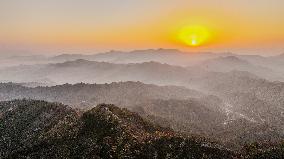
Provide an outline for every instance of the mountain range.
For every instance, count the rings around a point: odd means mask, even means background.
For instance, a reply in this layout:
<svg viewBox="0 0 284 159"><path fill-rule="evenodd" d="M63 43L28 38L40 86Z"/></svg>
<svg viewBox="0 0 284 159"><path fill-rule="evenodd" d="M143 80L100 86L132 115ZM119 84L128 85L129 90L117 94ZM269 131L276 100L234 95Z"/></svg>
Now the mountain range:
<svg viewBox="0 0 284 159"><path fill-rule="evenodd" d="M0 158L279 158L283 158L284 120L284 54L275 56L241 55L230 53L188 53L173 49L149 49L147 50L136 50L128 52L116 51L90 55L80 54L63 54L56 56L18 56L0 58L0 123Z"/></svg>
<svg viewBox="0 0 284 159"><path fill-rule="evenodd" d="M249 71L253 70L255 74L256 73L263 76L268 79L275 80L283 80L283 75L284 73L282 68L284 67L283 60L284 62L283 54L275 56L270 56L266 57L258 55L242 55L230 53L221 53L199 52L195 53L191 52L185 52L173 49L160 49L136 50L128 52L118 51L111 51L103 53L91 54L87 55L83 54L62 54L55 56L43 56L39 55L21 56L14 56L3 58L0 61L1 62L0 67L16 66L20 64L25 65L43 64L54 63L63 63L69 61L74 61L80 59L88 60L89 61L106 62L118 64L139 63L149 62L154 61L154 62L163 63L171 65L187 67L190 66L196 66L205 67L210 69L210 65L206 65L208 60L214 60L212 61L221 60L226 63L229 63L229 66L225 65L225 67L229 69L233 69L240 68L245 71ZM238 58L239 61L243 61L244 66L240 65L231 67L231 64L236 65L231 61L233 57ZM217 69L216 71L222 71L223 67L219 70L220 67L213 67L214 70ZM248 63L252 66L247 69L245 67ZM269 75L265 75L265 73L270 73ZM268 76L273 74L273 77Z"/></svg>
<svg viewBox="0 0 284 159"><path fill-rule="evenodd" d="M102 103L114 104L133 111L145 118L164 127L169 127L174 130L186 134L191 134L200 135L213 138L233 149L242 147L246 142L250 143L258 141L264 142L265 141L276 142L283 138L283 123L284 119L282 115L283 111L281 106L283 103L283 96L277 96L278 92L272 90L274 94L267 92L267 85L263 85L266 91L258 93L263 94L262 98L253 95L248 91L256 92L256 90L245 90L249 93L228 92L225 90L216 90L224 95L210 95L183 87L171 86L158 86L151 84L144 84L140 82L119 82L121 83L101 84L87 84L81 83L72 85L70 84L59 85L50 87L38 87L32 88L12 83L4 83L0 84L0 100L5 101L24 98L29 99L42 100L67 104L75 109L83 111L89 110L99 104ZM273 83L268 83L274 89ZM272 101L271 96L276 97ZM254 129L260 129L256 133ZM247 136L251 138L242 139ZM267 99L263 98L267 95ZM244 88L248 87L245 84ZM259 88L260 91L264 89Z"/></svg>
<svg viewBox="0 0 284 159"><path fill-rule="evenodd" d="M201 138L186 137L170 130L156 125L125 109L121 109L113 105L99 105L89 111L82 113L73 110L67 106L61 104L30 100L15 100L7 102L0 102L0 108L1 116L0 120L1 126L0 136L1 158L97 158L192 158L232 158L237 156L238 154L226 149L219 145Z"/></svg>

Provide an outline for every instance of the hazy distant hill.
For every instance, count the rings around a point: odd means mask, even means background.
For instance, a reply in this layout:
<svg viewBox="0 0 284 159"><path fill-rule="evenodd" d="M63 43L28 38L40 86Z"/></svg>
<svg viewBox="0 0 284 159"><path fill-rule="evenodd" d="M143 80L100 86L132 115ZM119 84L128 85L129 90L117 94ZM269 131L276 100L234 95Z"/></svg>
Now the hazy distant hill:
<svg viewBox="0 0 284 159"><path fill-rule="evenodd" d="M145 120L138 115L125 109L121 109L113 105L100 105L87 112L82 114L71 109L64 105L40 101L26 100L15 100L17 101L0 102L0 111L1 115L0 120L0 152L1 158L98 158L191 158L230 158L237 157L236 154L221 147L220 145L214 144L203 139L190 138L179 135L170 130L151 123Z"/></svg>
<svg viewBox="0 0 284 159"><path fill-rule="evenodd" d="M156 62L179 66L192 66L197 65L209 60L218 58L227 57L236 57L242 60L246 60L247 61L256 67L260 67L259 69L265 68L270 69L274 72L279 74L279 78L280 77L284 78L284 63L283 54L275 56L270 56L266 57L258 55L241 55L230 53L221 53L199 52L186 52L174 49L159 49L155 49L137 50L126 52L113 50L108 52L93 54L85 55L87 54L62 54L55 56L48 57L39 55L19 56L12 56L4 57L0 59L0 67L9 66L24 65L41 64L56 63L60 63L68 61L73 61L81 59L92 61L105 62L120 64L139 63L154 61ZM231 63L226 67L230 67Z"/></svg>
<svg viewBox="0 0 284 159"><path fill-rule="evenodd" d="M216 72L212 72L190 68L175 66L153 62L134 64L115 64L82 60L73 61L55 64L29 66L15 67L0 71L0 78L11 81L24 80L21 82L39 79L49 79L58 83L76 83L80 82L93 83L107 83L123 81L142 81L140 82L161 85L172 85L183 86L211 94L215 95L234 106L238 98L242 94L247 93L255 96L257 99L265 102L273 108L281 109L283 105L283 91L284 87L282 82L270 82L246 71ZM252 97L246 104L255 102ZM230 97L235 95L235 99ZM251 96L247 96L248 99ZM252 107L249 104L248 107ZM260 109L263 106L259 106Z"/></svg>
<svg viewBox="0 0 284 159"><path fill-rule="evenodd" d="M230 53L219 53L199 52L193 53L195 52L184 52L179 50L171 49L150 49L146 50L136 50L128 52L117 51L113 51L102 53L90 55L74 54L64 54L50 58L49 61L52 62L63 62L75 60L80 59L95 61L107 62L120 64L125 63L123 64L132 63L140 63L153 61L161 63L164 63L172 65L183 66L193 66L198 64L202 64L204 62L212 59L212 60L225 57L236 57L242 60L248 61L250 63L257 69L261 72L261 69L270 69L274 72L279 74L279 79L283 80L284 76L284 59L282 54L275 56L270 56L266 57L258 55L241 55ZM235 63L233 61L232 63L228 63L227 68L234 67Z"/></svg>
<svg viewBox="0 0 284 159"><path fill-rule="evenodd" d="M203 94L197 91L175 86L158 86L154 85L144 84L140 82L119 82L121 83L101 84L88 84L80 83L72 85L71 84L67 84L50 87L42 87L30 88L22 86L19 84L8 83L4 83L0 84L0 100L7 100L27 98L50 101L53 102L61 102L72 106L76 108L85 109L90 108L96 105L101 103L105 103L114 104L126 107L130 107L143 102L147 101L151 99L179 99L198 98L204 96Z"/></svg>
<svg viewBox="0 0 284 159"><path fill-rule="evenodd" d="M236 102L242 102L237 100L245 93L255 96L257 100L265 101L272 109L279 109L279 112L282 112L281 107L284 105L283 92L284 87L282 82L271 82L258 77L246 71L216 72L211 72L189 68L186 68L153 62L134 64L114 64L102 62L97 62L82 60L73 61L55 64L30 66L14 67L0 71L0 77L10 81L22 79L21 80L50 79L59 83L75 83L79 82L94 83L108 83L118 81L139 81L152 84L161 85L172 85L183 86L218 96L220 98L228 103L234 108ZM250 108L254 101L253 97L243 104ZM86 100L81 96L83 98L73 103L79 103ZM117 104L121 105L119 98L116 100ZM247 99L252 96L246 96ZM119 89L116 91L124 91ZM245 113L249 113L252 111L248 111ZM263 107L261 104L259 108ZM135 97L138 98L139 94Z"/></svg>
<svg viewBox="0 0 284 159"><path fill-rule="evenodd" d="M254 74L259 76L260 77L273 81L277 80L284 81L284 77L281 73L274 71L270 68L268 68L262 65L255 65L245 60L235 56L227 56L225 57L220 57L212 59L210 59L200 63L201 64L196 65L196 67L199 67L205 70L211 71L222 72L227 72L235 70L240 71L247 71Z"/></svg>
<svg viewBox="0 0 284 159"><path fill-rule="evenodd" d="M239 58L234 56L227 56L225 57L220 57L208 60L205 61L198 65L199 66L205 69L207 69L211 71L224 72L228 72L233 70L237 70L244 71L242 70L249 68L247 67L252 67L252 64L251 64L245 60Z"/></svg>
<svg viewBox="0 0 284 159"><path fill-rule="evenodd" d="M165 63L173 65L184 66L192 65L206 59L217 57L226 54L216 54L204 52L200 53L190 53L181 51L174 49L164 49L160 48L162 49L156 49L136 50L128 52L118 51L113 50L108 52L90 55L74 54L64 54L50 58L49 60L51 61L62 62L71 61L79 59L82 59L94 61L107 62L120 64L135 63L140 63L153 61L163 63Z"/></svg>
<svg viewBox="0 0 284 159"><path fill-rule="evenodd" d="M217 53L219 54L204 52L200 52L196 53L192 52L184 52L179 50L173 49L164 49L155 49L137 50L126 52L113 50L108 52L93 54L61 54L54 56L31 55L13 56L1 57L0 62L0 67L6 66L14 66L22 64L28 65L35 64L42 64L63 62L76 60L81 59L92 61L107 62L120 64L135 63L140 63L153 61L175 65L183 66L187 66L192 65L197 63L211 58L215 58L221 56L226 56L233 55L230 53Z"/></svg>
<svg viewBox="0 0 284 159"><path fill-rule="evenodd" d="M39 65L32 65L13 67L8 68L0 70L0 81L9 81L19 83L24 83L37 81L41 81L41 79L52 81L58 84L71 83L77 83L81 82L88 83L106 83L124 81L140 81L144 83L154 84L161 85L169 85L188 86L192 83L193 86L198 86L197 83L204 78L218 78L217 76L223 77L223 76L227 77L226 73L210 72L203 69L199 69L194 67L184 68L186 67L174 66L155 62L151 62L127 64L116 64L104 62L89 61L80 59L82 60L70 61L62 63ZM246 76L254 76L247 73L242 73Z"/></svg>
<svg viewBox="0 0 284 159"><path fill-rule="evenodd" d="M83 60L77 60L75 61L70 61L62 63L41 65L34 65L13 67L0 70L0 80L4 81L8 81L20 83L25 82L31 82L42 79L47 79L55 82L59 84L70 83L77 83L81 82L90 83L106 83L124 81L140 81L146 83L158 84L171 85L182 85L179 83L185 83L188 77L190 77L189 72L186 68L153 62L140 63L136 64L115 64L103 62L99 62Z"/></svg>
<svg viewBox="0 0 284 159"><path fill-rule="evenodd" d="M36 55L32 56L16 56L0 59L0 69L2 66L0 73L2 82L9 82L11 81L20 83L25 82L23 83L36 82L32 80L38 80L47 79L53 82L59 82L58 84L65 83L61 77L62 72L58 72L55 79L41 78L37 76L33 76L32 71L36 74L48 74L55 71L49 69L45 70L34 70L26 65L44 64L49 65L59 63L68 63L68 61L75 61L81 59L88 61L106 62L116 64L145 63L157 62L158 63L163 63L171 65L187 67L202 68L209 71L229 71L233 70L244 71L248 71L261 77L273 81L275 80L284 81L284 62L283 55L265 57L257 55L241 55L230 53L211 53L201 52L195 53L185 52L173 49L150 49L146 50L136 50L128 52L116 51L112 51L103 53L86 55L82 54L62 54L57 56L49 57ZM89 78L84 76L76 81L66 78L70 83L89 82ZM4 69L9 72L3 73L3 66L13 66L14 70L10 68ZM20 68L24 72L20 74L20 70L16 71L15 68ZM77 78L82 76L82 74L75 74ZM103 82L105 79L98 80L96 82ZM108 80L104 82L112 82L114 81ZM36 65L36 67L40 67L43 65ZM91 72L92 74L96 74L98 72ZM117 80L124 80L123 77ZM29 76L24 76L27 72ZM77 73L75 68L73 72ZM244 63L237 63L237 61L242 62ZM118 73L117 70L112 70L114 71ZM237 58L239 60L232 60ZM22 65L18 67L15 66Z"/></svg>
<svg viewBox="0 0 284 159"><path fill-rule="evenodd" d="M17 56L8 56L9 55L2 57L1 55L0 60L0 68L9 67L13 66L22 65L27 64L25 65L39 64L43 64L47 63L48 59L49 58L42 55L35 55Z"/></svg>

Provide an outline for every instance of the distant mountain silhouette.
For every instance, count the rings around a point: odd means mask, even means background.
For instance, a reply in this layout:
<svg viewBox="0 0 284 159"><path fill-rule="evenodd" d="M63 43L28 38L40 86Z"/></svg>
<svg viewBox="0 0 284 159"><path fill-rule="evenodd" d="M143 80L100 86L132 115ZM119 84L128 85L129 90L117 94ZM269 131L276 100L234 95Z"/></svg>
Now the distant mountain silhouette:
<svg viewBox="0 0 284 159"><path fill-rule="evenodd" d="M261 66L255 65L243 59L239 58L235 56L228 56L224 57L220 57L213 59L207 60L197 65L197 67L202 67L200 68L210 71L225 72L234 71L232 70L243 71L247 71L254 74L259 76L260 77L270 80L279 80L284 81L284 76L282 76L277 72L273 71L273 69L267 68L263 66Z"/></svg>
<svg viewBox="0 0 284 159"><path fill-rule="evenodd" d="M267 68L279 74L283 79L283 59L281 55L264 57L259 55L241 55L230 53L221 53L199 52L186 52L174 49L165 49L162 48L158 49L153 49L137 50L126 52L113 50L108 52L101 53L95 54L62 54L55 56L49 57L37 55L27 56L13 56L0 59L0 68L6 66L15 66L21 64L31 65L32 64L44 64L71 61L82 59L91 61L106 62L114 63L118 64L139 63L154 61L156 62L179 66L193 66L201 63L208 60L218 58L233 56L247 61L253 65L257 67Z"/></svg>
<svg viewBox="0 0 284 159"><path fill-rule="evenodd" d="M88 84L80 83L72 85L70 84L59 85L51 87L39 87L33 88L25 87L19 84L9 83L4 83L0 84L0 101L7 100L27 98L32 99L44 100L52 102L61 102L69 105L76 108L83 109L89 109L100 103L106 103L119 105L125 107L130 107L135 105L146 101L152 99L177 99L198 98L204 96L203 94L197 91L188 89L183 87L171 86L159 86L147 84L144 84L140 82L118 82L120 83L102 84Z"/></svg>

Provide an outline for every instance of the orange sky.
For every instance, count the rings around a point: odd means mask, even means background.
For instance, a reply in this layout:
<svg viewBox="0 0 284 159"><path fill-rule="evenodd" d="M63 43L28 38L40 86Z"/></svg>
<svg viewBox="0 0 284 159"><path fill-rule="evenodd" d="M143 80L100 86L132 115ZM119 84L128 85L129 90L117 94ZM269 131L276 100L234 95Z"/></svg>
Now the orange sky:
<svg viewBox="0 0 284 159"><path fill-rule="evenodd" d="M284 42L284 0L205 0L201 1L187 0L124 0L120 1L114 0L106 0L102 1L92 0L51 0L47 1L39 0L27 0L23 1L13 0L8 1L0 1L0 43L17 47L18 45L23 46L49 48L49 47L60 48L90 48L96 50L102 50L119 49L124 50L140 48L157 48L161 47L170 48L179 48L185 50L208 51L261 50L282 51ZM181 28L192 25L196 25L204 27L210 32L210 37L206 42L197 47L188 46L177 38Z"/></svg>

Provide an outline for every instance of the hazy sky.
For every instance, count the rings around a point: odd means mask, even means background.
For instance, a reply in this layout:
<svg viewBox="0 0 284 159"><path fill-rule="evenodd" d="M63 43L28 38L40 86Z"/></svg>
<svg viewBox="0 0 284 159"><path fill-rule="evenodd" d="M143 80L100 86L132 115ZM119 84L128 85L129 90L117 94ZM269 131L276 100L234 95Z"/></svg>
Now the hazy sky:
<svg viewBox="0 0 284 159"><path fill-rule="evenodd" d="M284 0L0 0L0 39L1 47L5 49L21 48L38 49L38 48L55 50L59 48L66 51L79 50L98 50L96 51L115 49L130 50L128 49L155 48L163 47L168 48L179 48L184 50L235 51L245 51L252 52L279 53L284 52ZM197 47L188 46L177 38L179 33L182 28L194 25L205 27L210 33L210 38L203 44Z"/></svg>

